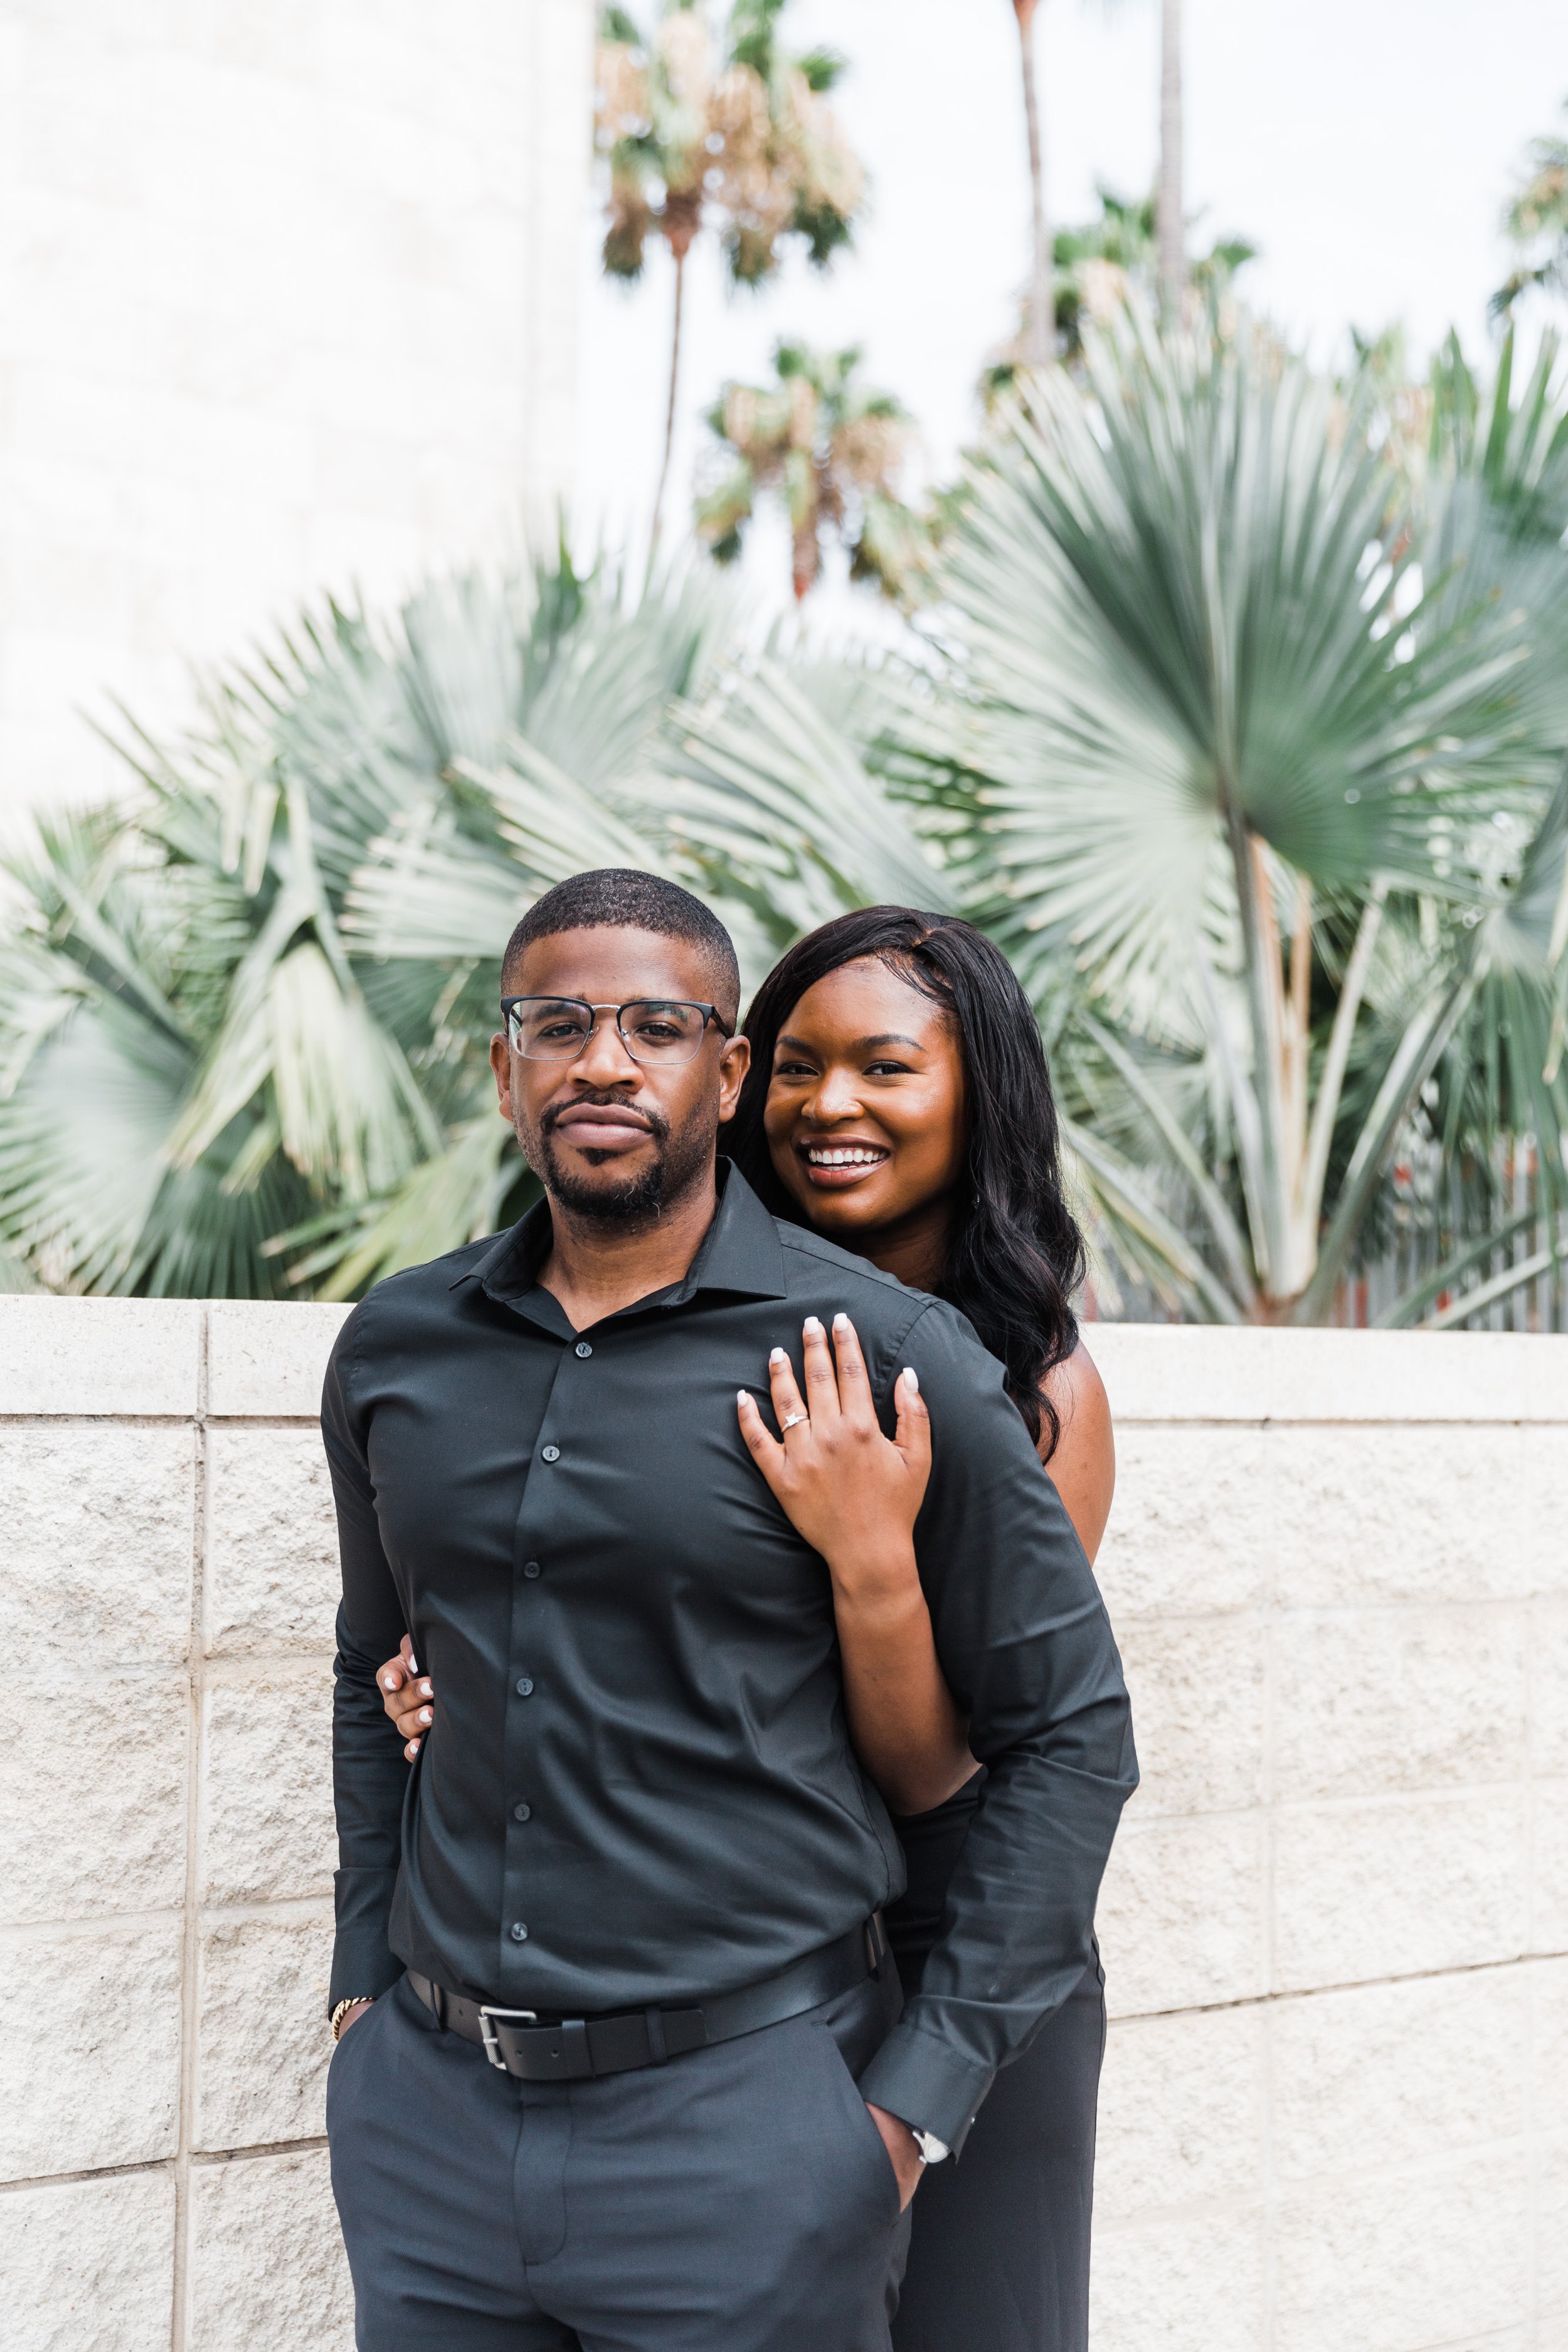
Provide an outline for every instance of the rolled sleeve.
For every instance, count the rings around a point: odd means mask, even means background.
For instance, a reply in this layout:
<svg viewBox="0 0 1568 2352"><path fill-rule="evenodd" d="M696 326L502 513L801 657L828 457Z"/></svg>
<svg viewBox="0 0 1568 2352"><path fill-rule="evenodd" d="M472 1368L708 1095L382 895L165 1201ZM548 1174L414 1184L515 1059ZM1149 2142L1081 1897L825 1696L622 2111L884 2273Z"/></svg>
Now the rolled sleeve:
<svg viewBox="0 0 1568 2352"><path fill-rule="evenodd" d="M918 1322L906 1347L931 1414L934 1469L914 1538L942 1670L970 1724L970 1746L988 1775L949 1891L944 1927L902 2018L861 2079L862 2095L959 2149L998 2069L1020 2054L1090 1964L1095 1903L1121 1809L1138 1783L1129 1699L1104 1604L1075 1531L1005 1389L1001 1371L953 1310L936 1306Z"/></svg>

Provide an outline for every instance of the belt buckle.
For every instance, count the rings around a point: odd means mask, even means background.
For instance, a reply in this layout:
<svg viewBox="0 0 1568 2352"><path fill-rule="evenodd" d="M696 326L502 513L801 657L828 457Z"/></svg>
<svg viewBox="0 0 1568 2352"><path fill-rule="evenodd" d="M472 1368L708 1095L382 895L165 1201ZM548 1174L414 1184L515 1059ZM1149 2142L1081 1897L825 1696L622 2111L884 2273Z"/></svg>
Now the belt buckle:
<svg viewBox="0 0 1568 2352"><path fill-rule="evenodd" d="M480 2005L479 2014L484 2048L489 2063L500 2071L510 2072L500 2053L499 2040L490 2022L492 2019L537 2022L537 2012L521 2009L510 2009Z"/></svg>

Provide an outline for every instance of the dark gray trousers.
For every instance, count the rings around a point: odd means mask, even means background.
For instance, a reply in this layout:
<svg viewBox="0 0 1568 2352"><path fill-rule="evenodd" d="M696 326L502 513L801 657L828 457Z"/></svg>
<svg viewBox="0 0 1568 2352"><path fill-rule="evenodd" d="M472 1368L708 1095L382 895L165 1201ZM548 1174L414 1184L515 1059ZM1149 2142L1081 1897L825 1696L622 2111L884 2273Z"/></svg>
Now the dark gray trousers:
<svg viewBox="0 0 1568 2352"><path fill-rule="evenodd" d="M440 2027L403 1982L351 2027L332 2057L326 2100L332 2179L354 2284L358 2352L884 2352L909 2234L890 2160L854 2083L898 2013L898 1983L890 1967L878 1979L797 2019L637 2072L565 2084L524 2084L491 2067L481 2051Z"/></svg>
<svg viewBox="0 0 1568 2352"><path fill-rule="evenodd" d="M900 2306L892 2332L893 2352L1088 2352L1090 2234L1098 2089L1105 2040L1104 1978L1097 1957L1071 1996L1047 2021L1023 2055L1000 2072L968 2136L961 2163L943 2163L929 2170L910 2208L913 2228Z"/></svg>

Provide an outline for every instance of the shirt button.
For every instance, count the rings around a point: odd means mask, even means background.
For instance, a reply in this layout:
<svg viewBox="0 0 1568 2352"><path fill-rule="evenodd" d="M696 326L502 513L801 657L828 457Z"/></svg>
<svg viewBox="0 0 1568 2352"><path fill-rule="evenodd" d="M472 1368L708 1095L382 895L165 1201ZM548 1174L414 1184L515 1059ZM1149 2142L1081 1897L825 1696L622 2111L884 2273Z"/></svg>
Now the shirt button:
<svg viewBox="0 0 1568 2352"><path fill-rule="evenodd" d="M560 1448L552 1444L548 1444L542 1448L542 1458L547 1463L555 1463L560 1457Z"/></svg>
<svg viewBox="0 0 1568 2352"><path fill-rule="evenodd" d="M520 1922L513 1922L510 1928L510 1936L514 1942L521 1943L527 1940L529 1932L526 1924Z"/></svg>
<svg viewBox="0 0 1568 2352"><path fill-rule="evenodd" d="M584 1360L590 1358L594 1351L592 1346L585 1341L579 1341L576 1345L574 1351L578 1359Z"/></svg>
<svg viewBox="0 0 1568 2352"><path fill-rule="evenodd" d="M536 1560L530 1560L524 1563L523 1573L526 1578L531 1580L539 1578L542 1571L540 1563Z"/></svg>
<svg viewBox="0 0 1568 2352"><path fill-rule="evenodd" d="M520 1802L513 1808L514 1819L520 1822L526 1822L531 1817L531 1806L526 1802Z"/></svg>
<svg viewBox="0 0 1568 2352"><path fill-rule="evenodd" d="M532 1694L533 1685L531 1678L524 1676L519 1679L516 1684L517 1694L525 1697Z"/></svg>

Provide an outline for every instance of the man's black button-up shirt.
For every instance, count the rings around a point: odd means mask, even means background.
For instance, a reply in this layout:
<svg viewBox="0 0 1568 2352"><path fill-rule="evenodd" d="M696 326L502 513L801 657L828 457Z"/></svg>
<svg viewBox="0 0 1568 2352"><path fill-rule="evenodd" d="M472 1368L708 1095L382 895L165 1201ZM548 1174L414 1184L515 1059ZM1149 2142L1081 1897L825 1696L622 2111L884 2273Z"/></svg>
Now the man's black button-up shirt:
<svg viewBox="0 0 1568 2352"><path fill-rule="evenodd" d="M721 1168L721 1204L686 1279L578 1333L535 1277L551 1241L547 1203L506 1234L384 1280L345 1323L327 1372L321 1424L336 1496L343 1572L334 1725L338 1934L331 2000L381 1992L407 1964L452 1990L550 2016L686 2004L762 1979L845 1932L902 1889L902 1853L847 1741L827 1570L777 1506L741 1440L734 1397L749 1385L769 1413L766 1356L782 1343L799 1365L803 1318L850 1312L888 1426L898 1370L914 1365L932 1418L934 1466L914 1538L942 1664L989 1775L921 1990L860 2084L866 2096L957 2145L994 2074L1086 1967L1095 1896L1121 1807L1136 1780L1126 1689L1093 1575L993 1360L955 1311L765 1211L736 1171ZM374 1678L406 1629L437 1694L436 1722L411 1772Z"/></svg>

